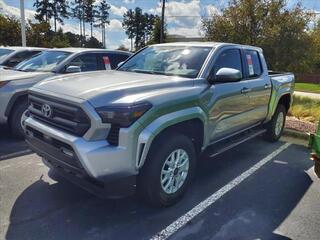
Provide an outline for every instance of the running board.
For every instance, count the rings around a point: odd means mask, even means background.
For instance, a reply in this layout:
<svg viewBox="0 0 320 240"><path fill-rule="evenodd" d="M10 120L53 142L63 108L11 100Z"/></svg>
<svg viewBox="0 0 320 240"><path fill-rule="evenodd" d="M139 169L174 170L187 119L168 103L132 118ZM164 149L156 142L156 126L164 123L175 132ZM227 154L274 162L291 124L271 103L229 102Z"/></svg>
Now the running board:
<svg viewBox="0 0 320 240"><path fill-rule="evenodd" d="M266 132L266 130L264 129L260 129L258 130L252 130L248 133L242 133L237 136L233 136L232 138L215 144L210 147L209 148L209 155L210 157L214 157L237 146L245 142L262 134Z"/></svg>

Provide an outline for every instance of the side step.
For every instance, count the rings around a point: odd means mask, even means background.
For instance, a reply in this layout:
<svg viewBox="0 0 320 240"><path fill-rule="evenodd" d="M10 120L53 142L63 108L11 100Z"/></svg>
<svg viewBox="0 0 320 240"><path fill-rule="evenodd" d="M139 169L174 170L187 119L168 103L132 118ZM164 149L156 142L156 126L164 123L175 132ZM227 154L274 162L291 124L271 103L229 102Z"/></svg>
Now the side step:
<svg viewBox="0 0 320 240"><path fill-rule="evenodd" d="M241 144L266 132L266 131L267 130L259 128L261 129L254 130L250 130L246 132L241 133L228 139L218 142L208 147L208 151L207 151L210 157L214 157L237 146Z"/></svg>

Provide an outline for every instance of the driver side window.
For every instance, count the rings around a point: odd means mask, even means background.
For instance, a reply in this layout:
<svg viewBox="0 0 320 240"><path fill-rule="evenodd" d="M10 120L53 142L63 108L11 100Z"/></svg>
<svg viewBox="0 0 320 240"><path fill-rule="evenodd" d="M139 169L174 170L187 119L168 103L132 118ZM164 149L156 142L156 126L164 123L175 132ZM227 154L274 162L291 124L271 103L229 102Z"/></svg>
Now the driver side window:
<svg viewBox="0 0 320 240"><path fill-rule="evenodd" d="M214 69L215 73L215 75L217 71L222 68L230 68L238 70L242 73L242 66L240 50L238 49L229 49L224 51L219 55L219 56L214 65Z"/></svg>
<svg viewBox="0 0 320 240"><path fill-rule="evenodd" d="M98 68L97 59L96 54L92 53L88 54L84 54L75 58L69 63L67 67L70 66L77 66L81 68L81 72L92 71L96 71Z"/></svg>

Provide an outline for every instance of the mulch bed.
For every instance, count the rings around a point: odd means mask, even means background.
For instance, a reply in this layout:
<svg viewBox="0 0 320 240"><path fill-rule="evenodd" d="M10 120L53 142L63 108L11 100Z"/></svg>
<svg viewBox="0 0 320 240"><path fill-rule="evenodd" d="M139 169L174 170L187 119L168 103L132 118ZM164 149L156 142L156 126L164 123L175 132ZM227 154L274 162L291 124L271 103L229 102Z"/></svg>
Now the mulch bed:
<svg viewBox="0 0 320 240"><path fill-rule="evenodd" d="M286 121L285 128L294 130L307 133L315 133L317 129L317 125L314 123L309 122L300 120L294 117L288 116L286 119Z"/></svg>

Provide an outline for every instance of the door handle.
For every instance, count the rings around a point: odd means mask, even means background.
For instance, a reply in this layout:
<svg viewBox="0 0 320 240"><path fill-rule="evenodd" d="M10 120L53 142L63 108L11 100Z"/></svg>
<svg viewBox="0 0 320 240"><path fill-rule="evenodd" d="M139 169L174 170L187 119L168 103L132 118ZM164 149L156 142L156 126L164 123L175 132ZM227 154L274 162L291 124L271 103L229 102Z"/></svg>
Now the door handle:
<svg viewBox="0 0 320 240"><path fill-rule="evenodd" d="M264 88L267 89L271 88L271 84L266 84L265 83Z"/></svg>
<svg viewBox="0 0 320 240"><path fill-rule="evenodd" d="M241 92L243 94L251 92L253 90L250 88L246 88L246 87L242 89Z"/></svg>

